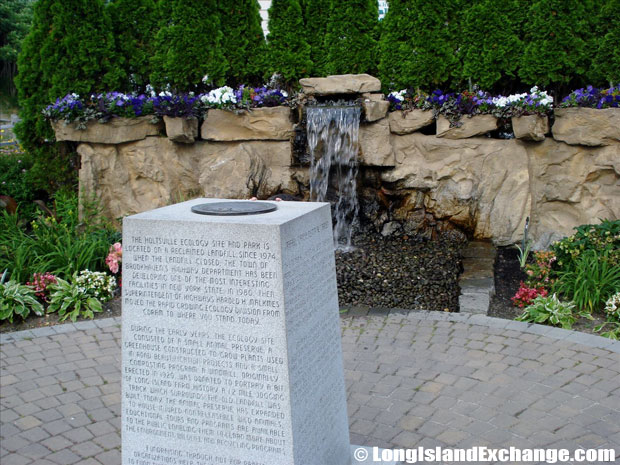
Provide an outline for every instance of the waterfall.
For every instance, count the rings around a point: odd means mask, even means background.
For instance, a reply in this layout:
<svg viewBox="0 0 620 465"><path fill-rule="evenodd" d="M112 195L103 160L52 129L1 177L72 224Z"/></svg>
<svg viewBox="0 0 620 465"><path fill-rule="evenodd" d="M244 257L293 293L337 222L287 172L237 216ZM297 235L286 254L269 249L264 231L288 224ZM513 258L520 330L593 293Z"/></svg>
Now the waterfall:
<svg viewBox="0 0 620 465"><path fill-rule="evenodd" d="M310 175L310 201L326 201L330 171L335 173L337 184L338 198L334 208L335 225L334 230L334 241L336 249L351 250L352 227L357 222L358 210L357 191L356 187L358 168L357 154L359 149L358 142L359 124L361 109L357 106L315 106L306 108L307 116L307 134L311 160Z"/></svg>

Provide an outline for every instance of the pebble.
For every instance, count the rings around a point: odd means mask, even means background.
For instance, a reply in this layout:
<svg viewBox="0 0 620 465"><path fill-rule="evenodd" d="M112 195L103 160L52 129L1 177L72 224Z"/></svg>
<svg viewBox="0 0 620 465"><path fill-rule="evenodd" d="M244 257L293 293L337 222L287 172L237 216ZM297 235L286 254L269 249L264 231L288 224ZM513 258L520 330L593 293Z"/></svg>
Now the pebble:
<svg viewBox="0 0 620 465"><path fill-rule="evenodd" d="M458 277L462 269L460 252L466 243L447 237L434 241L423 241L414 237L385 237L369 229L357 232L353 239L354 250L348 252L336 251L336 265L340 306L344 307L361 305L373 307L444 311L458 311L458 298L459 294Z"/></svg>

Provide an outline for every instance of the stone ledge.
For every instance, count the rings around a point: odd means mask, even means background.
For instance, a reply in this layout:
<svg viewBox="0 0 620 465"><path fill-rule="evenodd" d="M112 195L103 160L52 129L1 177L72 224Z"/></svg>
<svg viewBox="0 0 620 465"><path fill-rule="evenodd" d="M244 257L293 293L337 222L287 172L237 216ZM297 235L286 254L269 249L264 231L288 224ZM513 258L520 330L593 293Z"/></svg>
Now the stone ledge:
<svg viewBox="0 0 620 465"><path fill-rule="evenodd" d="M307 95L323 95L346 94L357 94L379 92L381 88L381 82L376 78L367 74L347 74L343 75L334 75L322 78L302 78L299 82L302 87L302 92Z"/></svg>
<svg viewBox="0 0 620 465"><path fill-rule="evenodd" d="M163 128L163 124L162 120L152 125L153 116L143 116L135 118L113 118L105 123L100 123L96 121L89 121L86 125L86 129L77 129L74 123L67 124L63 121L52 121L51 124L55 132L57 141L66 141L85 142L103 144L118 144L135 141L142 140L149 136L153 136L158 135Z"/></svg>
<svg viewBox="0 0 620 465"><path fill-rule="evenodd" d="M409 134L414 132L433 123L435 119L432 111L428 110L423 110L415 109L410 111L397 111L389 113L389 124L391 133L400 135Z"/></svg>
<svg viewBox="0 0 620 465"><path fill-rule="evenodd" d="M236 112L225 110L209 110L201 128L201 137L206 140L228 142L233 141L256 140L289 140L294 134L293 124L291 120L291 111L289 107L280 106L276 107L255 108L249 111L243 110Z"/></svg>
<svg viewBox="0 0 620 465"><path fill-rule="evenodd" d="M620 108L595 109L593 108L561 108L555 110L555 121L552 130L553 138L571 145L599 146L616 144L620 142Z"/></svg>
<svg viewBox="0 0 620 465"><path fill-rule="evenodd" d="M476 115L472 117L463 117L459 120L460 126L451 127L449 120L443 116L439 116L437 120L437 126L436 137L450 139L463 139L483 135L493 130L497 129L497 119L491 115Z"/></svg>

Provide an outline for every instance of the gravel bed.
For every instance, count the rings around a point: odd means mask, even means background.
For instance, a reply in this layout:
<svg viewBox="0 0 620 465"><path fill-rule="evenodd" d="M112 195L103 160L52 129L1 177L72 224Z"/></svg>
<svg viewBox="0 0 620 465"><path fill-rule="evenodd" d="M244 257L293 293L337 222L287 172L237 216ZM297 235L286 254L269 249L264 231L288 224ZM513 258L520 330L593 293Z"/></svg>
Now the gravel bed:
<svg viewBox="0 0 620 465"><path fill-rule="evenodd" d="M448 238L432 241L420 242L406 236L393 238L386 238L377 233L367 231L357 233L354 237L354 250L347 252L336 251L336 265L340 308L364 305L371 307L432 310L458 312L458 298L459 294L458 277L462 270L461 250L465 243Z"/></svg>

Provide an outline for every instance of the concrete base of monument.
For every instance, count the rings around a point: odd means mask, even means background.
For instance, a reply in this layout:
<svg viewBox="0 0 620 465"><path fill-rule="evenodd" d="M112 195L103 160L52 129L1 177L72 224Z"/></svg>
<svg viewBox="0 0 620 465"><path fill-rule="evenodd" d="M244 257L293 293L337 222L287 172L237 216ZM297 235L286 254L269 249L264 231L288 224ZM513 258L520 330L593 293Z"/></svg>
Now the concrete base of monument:
<svg viewBox="0 0 620 465"><path fill-rule="evenodd" d="M382 454L383 449L377 447L376 452L374 447L351 445L352 457L351 465L357 465L364 464L368 465L372 464L391 465L398 465L403 462L390 460L386 461L381 459L387 455L391 456L391 454Z"/></svg>

